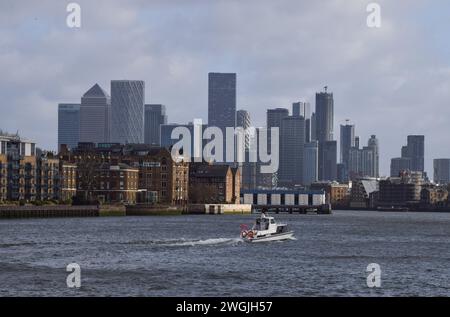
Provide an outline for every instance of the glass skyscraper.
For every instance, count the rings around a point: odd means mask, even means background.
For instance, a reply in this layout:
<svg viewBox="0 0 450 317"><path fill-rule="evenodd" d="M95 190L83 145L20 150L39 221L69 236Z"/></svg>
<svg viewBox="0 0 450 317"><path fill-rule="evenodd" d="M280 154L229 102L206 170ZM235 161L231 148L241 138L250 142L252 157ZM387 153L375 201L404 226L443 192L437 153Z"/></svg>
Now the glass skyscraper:
<svg viewBox="0 0 450 317"><path fill-rule="evenodd" d="M213 126L221 128L224 132L226 127L236 127L236 73L209 73L208 84L208 126Z"/></svg>
<svg viewBox="0 0 450 317"><path fill-rule="evenodd" d="M144 81L132 80L113 80L111 83L111 109L112 113L111 140L112 142L124 144L140 143L144 143L144 113L145 91L145 85Z"/></svg>
<svg viewBox="0 0 450 317"><path fill-rule="evenodd" d="M60 149L62 144L65 144L70 149L77 147L79 140L80 136L79 132L80 124L80 104L58 104L58 152Z"/></svg>
<svg viewBox="0 0 450 317"><path fill-rule="evenodd" d="M145 105L144 130L144 143L156 146L160 146L161 142L161 125L167 124L166 106L158 104L151 104L149 105Z"/></svg>

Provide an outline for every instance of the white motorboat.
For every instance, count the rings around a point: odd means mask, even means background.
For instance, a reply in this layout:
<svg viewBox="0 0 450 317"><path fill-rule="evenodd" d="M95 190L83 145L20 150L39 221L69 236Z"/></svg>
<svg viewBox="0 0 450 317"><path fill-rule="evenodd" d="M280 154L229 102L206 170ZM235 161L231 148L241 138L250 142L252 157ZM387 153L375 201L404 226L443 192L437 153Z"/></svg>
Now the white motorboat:
<svg viewBox="0 0 450 317"><path fill-rule="evenodd" d="M249 230L246 225L241 225L241 233L240 235L243 240L247 242L265 242L272 241L287 240L293 238L294 232L290 230L287 224L277 224L274 218L266 215L265 213L261 213L260 218L257 218L253 227Z"/></svg>

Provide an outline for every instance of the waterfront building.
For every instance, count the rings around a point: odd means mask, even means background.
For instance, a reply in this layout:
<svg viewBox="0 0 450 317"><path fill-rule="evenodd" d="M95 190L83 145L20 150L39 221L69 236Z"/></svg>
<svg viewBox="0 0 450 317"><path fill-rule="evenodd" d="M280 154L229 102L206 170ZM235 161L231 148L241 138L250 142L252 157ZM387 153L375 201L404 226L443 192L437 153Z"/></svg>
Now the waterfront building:
<svg viewBox="0 0 450 317"><path fill-rule="evenodd" d="M0 131L0 201L17 201L21 200L28 201L32 201L36 199L36 164L37 164L35 143L31 141L22 138L18 135L8 134Z"/></svg>
<svg viewBox="0 0 450 317"><path fill-rule="evenodd" d="M115 143L126 144L135 144L144 143L144 114L145 92L145 85L144 81L134 80L113 80L111 83L111 109L112 117L111 136L111 141Z"/></svg>
<svg viewBox="0 0 450 317"><path fill-rule="evenodd" d="M159 104L145 104L144 123L144 143L150 145L157 146L161 146L161 125L167 124L166 106Z"/></svg>
<svg viewBox="0 0 450 317"><path fill-rule="evenodd" d="M238 168L233 168L227 165L214 165L203 163L191 163L189 173L189 189L190 187L189 198L191 203L205 203L214 204L218 203L227 204L238 204L240 200L241 182L240 172Z"/></svg>
<svg viewBox="0 0 450 317"><path fill-rule="evenodd" d="M71 163L76 164L78 173L77 196L87 200L103 199L107 202L118 201L121 195L104 195L115 190L123 193L123 201L131 202L136 201L144 203L156 203L180 205L186 204L188 199L188 189L189 163L174 160L170 152L164 148L158 148L143 144L130 144L126 145L114 144L100 144L96 147L92 144L79 144L81 145L70 154L65 156ZM129 190L134 191L137 185L136 195L125 195L125 183L121 184L113 179L104 178L108 175L105 163L119 171L130 173L129 181L134 183L129 184ZM134 175L137 168L137 179Z"/></svg>
<svg viewBox="0 0 450 317"><path fill-rule="evenodd" d="M378 205L384 207L408 207L420 203L422 186L425 184L424 174L422 172L412 171L402 171L398 177L391 177L384 180L380 180L379 185L379 198Z"/></svg>
<svg viewBox="0 0 450 317"><path fill-rule="evenodd" d="M376 178L360 178L352 181L352 184L350 194L350 202L349 207L355 209L359 209L374 208L377 198L375 196L379 190L379 180Z"/></svg>
<svg viewBox="0 0 450 317"><path fill-rule="evenodd" d="M70 148L75 148L80 140L80 104L68 104L64 103L58 105L58 151L64 143L66 145Z"/></svg>
<svg viewBox="0 0 450 317"><path fill-rule="evenodd" d="M327 194L327 199L330 203L333 208L342 208L348 206L349 196L349 184L340 184L336 182L324 182L320 181L311 184L311 190L322 190Z"/></svg>
<svg viewBox="0 0 450 317"><path fill-rule="evenodd" d="M86 92L81 99L80 111L79 142L91 142L96 144L101 143L109 142L110 138L111 103L110 97L106 91L101 88L98 84L96 84Z"/></svg>

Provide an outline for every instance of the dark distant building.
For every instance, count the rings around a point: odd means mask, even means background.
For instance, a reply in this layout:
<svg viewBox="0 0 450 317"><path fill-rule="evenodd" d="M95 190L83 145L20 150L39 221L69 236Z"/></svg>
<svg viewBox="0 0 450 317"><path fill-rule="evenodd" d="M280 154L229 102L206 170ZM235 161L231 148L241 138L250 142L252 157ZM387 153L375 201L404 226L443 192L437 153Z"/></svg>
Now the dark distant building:
<svg viewBox="0 0 450 317"><path fill-rule="evenodd" d="M386 207L407 207L418 204L421 199L421 195L422 185L425 183L422 172L415 172L407 171L405 172L401 172L398 177L391 177L385 180L381 180L379 183L379 206Z"/></svg>
<svg viewBox="0 0 450 317"><path fill-rule="evenodd" d="M325 91L316 94L316 112L315 110L316 118L316 134L319 144L326 141L333 141L334 110L334 105L333 94Z"/></svg>
<svg viewBox="0 0 450 317"><path fill-rule="evenodd" d="M410 171L417 171L424 172L424 141L425 137L422 135L409 135L407 138L407 145L402 147L401 153L403 158L410 158L411 160Z"/></svg>
<svg viewBox="0 0 450 317"><path fill-rule="evenodd" d="M289 116L282 120L280 136L280 161L278 175L278 184L284 186L290 186L301 185L303 182L303 164L305 132L305 121L303 116Z"/></svg>
<svg viewBox="0 0 450 317"><path fill-rule="evenodd" d="M59 104L58 107L58 151L64 143L68 148L74 148L77 146L80 139L80 104Z"/></svg>
<svg viewBox="0 0 450 317"><path fill-rule="evenodd" d="M406 157L403 157L399 158L395 158L391 159L390 174L391 177L398 177L401 172L411 170L411 158Z"/></svg>
<svg viewBox="0 0 450 317"><path fill-rule="evenodd" d="M411 171L419 171L424 172L424 141L425 137L422 135L411 135L407 137L407 157L411 158Z"/></svg>
<svg viewBox="0 0 450 317"><path fill-rule="evenodd" d="M355 126L353 125L347 124L345 125L341 125L340 128L340 162L346 166L348 169L349 163L349 157L350 149L354 147L355 147Z"/></svg>
<svg viewBox="0 0 450 317"><path fill-rule="evenodd" d="M218 127L222 129L224 134L226 127L236 127L236 73L209 73L208 90L208 125Z"/></svg>
<svg viewBox="0 0 450 317"><path fill-rule="evenodd" d="M278 128L279 130L280 139L278 141L278 145L281 147L281 127L283 119L289 117L289 110L284 108L277 108L273 109L267 109L267 130L268 148L269 153L272 145L271 132L271 128ZM259 179L261 183L258 184L263 187L271 187L277 185L277 173L272 174L266 174L262 175ZM281 155L281 149L280 150L280 157Z"/></svg>
<svg viewBox="0 0 450 317"><path fill-rule="evenodd" d="M332 160L332 145L325 142L333 141L334 110L333 94L327 92L327 87L325 87L325 92L316 93L316 102L315 121L316 137L319 144L319 165L318 169L319 173L319 180L335 180L336 174L336 158ZM324 164L335 164L332 166L328 166ZM335 178L330 179L332 176Z"/></svg>
<svg viewBox="0 0 450 317"><path fill-rule="evenodd" d="M433 165L434 173L434 182L437 184L449 184L450 182L450 159L434 159Z"/></svg>
<svg viewBox="0 0 450 317"><path fill-rule="evenodd" d="M319 177L319 180L332 181L337 180L337 141L325 141L322 145L322 155L320 158L320 149L319 152L319 167L322 162L322 177Z"/></svg>
<svg viewBox="0 0 450 317"><path fill-rule="evenodd" d="M161 125L167 124L166 106L157 104L151 104L145 105L144 122L144 143L149 145L160 146L161 144Z"/></svg>
<svg viewBox="0 0 450 317"><path fill-rule="evenodd" d="M424 172L424 143L425 137L422 135L409 135L407 138L407 145L401 148L401 158L395 158L391 160L391 176L398 176L398 173L402 171L413 171Z"/></svg>
<svg viewBox="0 0 450 317"><path fill-rule="evenodd" d="M309 186L310 185L318 180L318 141L312 141L308 143L305 143L304 147L303 162L303 170L302 181L303 185Z"/></svg>

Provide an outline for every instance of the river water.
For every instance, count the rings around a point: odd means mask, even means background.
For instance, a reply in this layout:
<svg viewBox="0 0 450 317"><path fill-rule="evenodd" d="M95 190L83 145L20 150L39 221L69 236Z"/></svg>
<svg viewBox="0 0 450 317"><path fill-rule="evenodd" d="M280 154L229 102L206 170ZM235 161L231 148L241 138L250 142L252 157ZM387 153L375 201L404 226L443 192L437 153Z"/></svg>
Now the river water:
<svg viewBox="0 0 450 317"><path fill-rule="evenodd" d="M450 214L428 213L387 213L360 211L335 211L333 215L277 215L278 221L290 223L297 239L283 242L249 244L239 241L239 224L252 222L255 216L221 216L215 215L193 216L48 219L0 220L0 296L450 296ZM78 263L81 268L81 288L68 288L66 266L70 263ZM381 269L381 288L367 287L367 266L371 263L378 263Z"/></svg>

